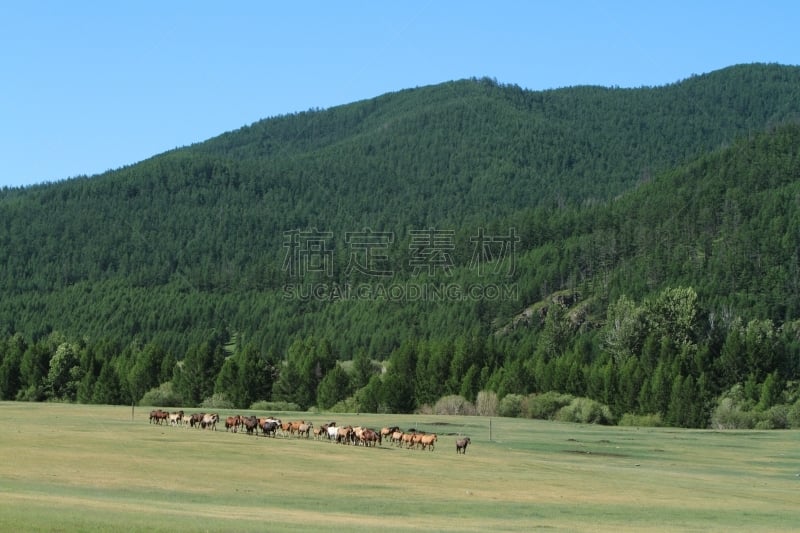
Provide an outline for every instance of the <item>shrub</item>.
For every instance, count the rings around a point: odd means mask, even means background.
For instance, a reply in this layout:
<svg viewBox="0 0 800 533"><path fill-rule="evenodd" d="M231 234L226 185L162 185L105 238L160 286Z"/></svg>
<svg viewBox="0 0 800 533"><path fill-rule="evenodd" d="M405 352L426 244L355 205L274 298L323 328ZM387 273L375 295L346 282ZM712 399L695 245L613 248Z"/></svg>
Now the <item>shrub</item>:
<svg viewBox="0 0 800 533"><path fill-rule="evenodd" d="M434 414L443 415L470 415L474 416L476 414L476 410L473 404L461 396L457 395L451 395L440 398L433 407Z"/></svg>
<svg viewBox="0 0 800 533"><path fill-rule="evenodd" d="M787 414L787 420L789 427L795 429L800 428L800 398L794 404L789 407Z"/></svg>
<svg viewBox="0 0 800 533"><path fill-rule="evenodd" d="M201 408L212 409L233 409L235 406L233 402L229 400L224 393L216 393L211 396L203 400L200 405Z"/></svg>
<svg viewBox="0 0 800 533"><path fill-rule="evenodd" d="M146 392L138 403L139 405L148 406L177 407L183 405L182 398L173 389L172 382L165 382L157 387L153 388Z"/></svg>
<svg viewBox="0 0 800 533"><path fill-rule="evenodd" d="M789 420L789 406L783 405L774 405L765 412L761 414L761 419L756 425L756 429L762 429L760 425L769 426L763 429L789 429L791 426Z"/></svg>
<svg viewBox="0 0 800 533"><path fill-rule="evenodd" d="M354 395L350 397L342 400L341 400L329 408L327 412L336 413L355 413L359 412L359 408L358 403Z"/></svg>
<svg viewBox="0 0 800 533"><path fill-rule="evenodd" d="M570 405L574 398L572 395L559 393L554 391L551 391L540 394L530 395L527 400L527 408L524 416L528 418L553 420L559 411L564 407Z"/></svg>
<svg viewBox="0 0 800 533"><path fill-rule="evenodd" d="M711 427L719 429L753 429L756 424L756 417L753 412L744 410L739 406L735 400L729 397L724 397L718 403L711 416Z"/></svg>
<svg viewBox="0 0 800 533"><path fill-rule="evenodd" d="M420 406L419 406L415 412L419 414L429 415L434 414L434 408L429 404L424 404Z"/></svg>
<svg viewBox="0 0 800 533"><path fill-rule="evenodd" d="M601 424L613 424L613 417L609 407L598 402L587 398L574 398L569 405L562 407L556 414L555 419L560 421L567 422Z"/></svg>
<svg viewBox="0 0 800 533"><path fill-rule="evenodd" d="M45 393L43 387L35 385L31 385L25 389L21 389L17 392L16 399L18 401L30 401L32 402L43 401L45 397Z"/></svg>
<svg viewBox="0 0 800 533"><path fill-rule="evenodd" d="M506 417L519 417L522 413L522 408L525 401L525 396L518 394L508 394L499 402L498 412L499 416Z"/></svg>

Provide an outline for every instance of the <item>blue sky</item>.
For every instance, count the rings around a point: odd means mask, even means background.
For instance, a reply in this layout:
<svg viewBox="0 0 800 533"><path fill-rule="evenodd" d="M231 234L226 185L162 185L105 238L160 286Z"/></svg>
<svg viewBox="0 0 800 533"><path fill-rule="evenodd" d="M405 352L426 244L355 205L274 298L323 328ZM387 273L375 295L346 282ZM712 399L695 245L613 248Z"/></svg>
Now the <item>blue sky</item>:
<svg viewBox="0 0 800 533"><path fill-rule="evenodd" d="M173 148L189 145L271 116L345 104L402 89L485 75L532 90L587 84L628 87L663 85L735 64L761 62L800 65L800 2L678 1L664 2L484 1L346 1L338 2L209 2L204 1L74 2L51 1L3 3L0 14L0 186L19 186L98 173L130 164Z"/></svg>

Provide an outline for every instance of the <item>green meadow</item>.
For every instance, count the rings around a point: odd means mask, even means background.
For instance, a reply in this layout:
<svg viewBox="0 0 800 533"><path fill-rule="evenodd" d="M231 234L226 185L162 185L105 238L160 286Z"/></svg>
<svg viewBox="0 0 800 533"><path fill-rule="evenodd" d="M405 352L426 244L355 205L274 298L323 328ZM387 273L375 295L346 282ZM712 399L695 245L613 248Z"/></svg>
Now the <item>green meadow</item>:
<svg viewBox="0 0 800 533"><path fill-rule="evenodd" d="M332 419L340 425L401 426L439 434L435 451L400 449L386 442L378 448L354 447L310 439L257 437L226 432L222 423L216 432L148 424L149 408L137 408L132 419L131 407L25 403L0 403L0 531L320 531L325 529L355 531L743 531L796 531L800 522L800 434L796 431L719 431L577 425L519 419L417 415L326 415L303 413L272 413L286 420L306 419L318 426ZM473 440L465 455L455 454L455 439L462 434Z"/></svg>

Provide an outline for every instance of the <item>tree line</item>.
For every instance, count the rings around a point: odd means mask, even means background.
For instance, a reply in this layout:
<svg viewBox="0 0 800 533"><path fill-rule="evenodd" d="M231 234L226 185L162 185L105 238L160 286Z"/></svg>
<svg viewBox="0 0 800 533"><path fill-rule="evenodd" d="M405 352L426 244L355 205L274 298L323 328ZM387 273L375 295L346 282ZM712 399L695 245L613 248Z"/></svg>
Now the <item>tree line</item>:
<svg viewBox="0 0 800 533"><path fill-rule="evenodd" d="M245 409L262 402L279 402L304 410L311 408L368 412L407 413L430 407L445 397L456 396L474 404L484 390L493 392L506 407L504 414L523 415L522 401L553 392L589 400L608 410L603 423L651 420L660 424L687 427L707 427L713 423L795 428L800 420L800 319L778 325L767 319L748 320L703 308L693 288L675 287L639 302L624 296L609 306L605 325L589 333L581 333L563 299L554 298L529 327L538 330L538 336L516 341L517 333L486 336L476 331L450 339L404 340L383 363L370 358L362 348L347 363L326 338L309 337L295 340L286 353L264 352L222 331L190 349L180 360L154 343L118 346L110 342L71 341L56 333L32 343L17 333L0 344L0 399L116 404L138 403L141 399L167 406L219 406Z"/></svg>

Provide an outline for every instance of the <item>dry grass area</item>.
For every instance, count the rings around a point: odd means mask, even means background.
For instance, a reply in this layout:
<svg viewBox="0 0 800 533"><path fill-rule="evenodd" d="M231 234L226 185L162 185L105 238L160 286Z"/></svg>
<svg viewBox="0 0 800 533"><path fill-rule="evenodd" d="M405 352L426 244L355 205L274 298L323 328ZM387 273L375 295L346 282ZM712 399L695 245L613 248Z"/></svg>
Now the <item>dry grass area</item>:
<svg viewBox="0 0 800 533"><path fill-rule="evenodd" d="M352 531L529 531L539 529L572 531L791 531L799 525L800 453L797 431L727 432L585 426L525 420L409 415L334 415L338 423L376 427L395 425L439 433L436 451L400 449L389 444L369 449L295 438L271 438L163 426L148 424L148 409L138 408L132 421L130 407L1 403L0 474L0 531L299 531L330 527ZM458 435L470 435L473 444L464 456L455 454L454 442ZM283 419L310 419L316 426L328 420L324 415L279 413Z"/></svg>

